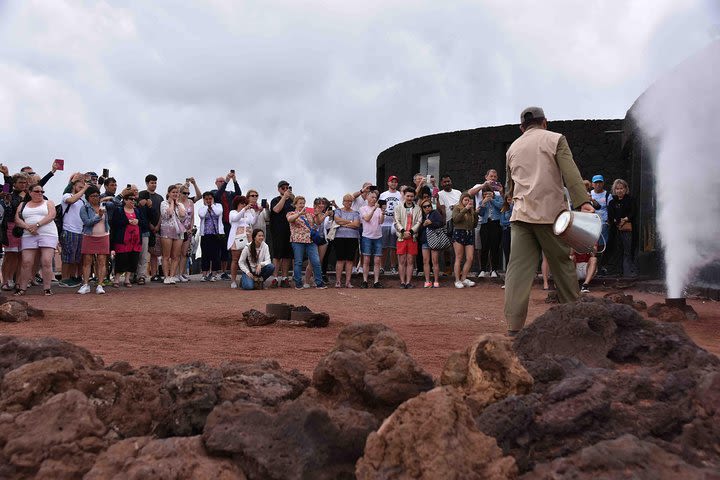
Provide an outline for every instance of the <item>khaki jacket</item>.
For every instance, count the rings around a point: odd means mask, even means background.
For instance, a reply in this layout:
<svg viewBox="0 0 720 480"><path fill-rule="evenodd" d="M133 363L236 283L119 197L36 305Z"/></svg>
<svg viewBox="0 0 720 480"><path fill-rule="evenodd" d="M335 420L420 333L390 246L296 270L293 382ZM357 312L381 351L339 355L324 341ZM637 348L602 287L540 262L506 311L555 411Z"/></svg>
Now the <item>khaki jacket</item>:
<svg viewBox="0 0 720 480"><path fill-rule="evenodd" d="M537 224L552 224L560 213L567 209L563 186L567 186L573 205L577 208L589 200L579 171L574 161L566 139L563 135L540 128L534 127L529 129L509 147L506 156L506 164L507 192L511 194L514 201L513 209L510 221L519 221Z"/></svg>
<svg viewBox="0 0 720 480"><path fill-rule="evenodd" d="M395 205L394 212L394 224L397 234L398 240L402 240L402 231L406 229L407 223L407 214L409 209L405 207L403 200ZM414 204L411 210L412 212L412 225L411 229L413 238L417 240L417 238L422 220L422 211L418 205Z"/></svg>

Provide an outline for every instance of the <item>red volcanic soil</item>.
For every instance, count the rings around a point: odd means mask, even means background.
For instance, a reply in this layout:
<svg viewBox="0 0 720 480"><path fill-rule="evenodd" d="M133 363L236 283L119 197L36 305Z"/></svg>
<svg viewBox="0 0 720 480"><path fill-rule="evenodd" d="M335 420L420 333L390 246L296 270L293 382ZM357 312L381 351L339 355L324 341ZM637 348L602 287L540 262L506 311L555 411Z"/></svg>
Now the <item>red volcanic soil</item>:
<svg viewBox="0 0 720 480"><path fill-rule="evenodd" d="M231 290L228 282L202 283L197 281L175 286L155 284L127 289L107 288L107 295L77 295L74 290L56 288L57 295L50 297L40 296L39 287L33 287L23 299L45 311L45 318L16 324L0 323L0 334L33 337L53 336L80 345L101 356L107 364L124 360L135 366L152 364L167 365L198 360L214 365L226 360L277 359L284 368L296 368L309 375L320 358L333 347L338 332L346 325L356 322L382 322L397 331L406 342L411 355L432 375L438 376L450 352L466 348L477 334L506 331L503 313L504 292L497 283L481 283L470 289L455 289L449 281L443 282L443 288L404 290L397 288L398 280L385 280L389 288L381 290L342 289L308 290L281 289L258 291ZM240 322L242 312L251 308L264 310L266 304L282 302L308 306L314 311L326 311L331 317L330 328L312 329L273 326L249 327ZM715 354L720 355L720 310L716 301L688 300L699 315L700 320L684 322L683 326L696 343ZM536 287L531 295L529 319L537 317L551 306L544 302L547 293ZM650 305L663 300L662 295L625 291ZM591 295L602 296L605 292L598 290Z"/></svg>

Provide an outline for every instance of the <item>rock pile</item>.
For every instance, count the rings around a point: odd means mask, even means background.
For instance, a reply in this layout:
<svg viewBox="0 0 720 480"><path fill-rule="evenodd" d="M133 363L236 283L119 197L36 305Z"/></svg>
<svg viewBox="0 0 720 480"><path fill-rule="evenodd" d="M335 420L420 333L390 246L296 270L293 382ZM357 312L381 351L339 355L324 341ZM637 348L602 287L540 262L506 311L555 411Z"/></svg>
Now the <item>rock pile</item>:
<svg viewBox="0 0 720 480"><path fill-rule="evenodd" d="M275 361L230 362L214 367L201 363L134 368L122 361L108 366L82 348L58 340L0 337L0 479L48 478L259 479L415 478L420 479L592 479L596 478L713 479L720 470L720 360L695 345L677 324L644 320L631 306L588 297L573 304L553 307L519 334L514 342L499 335L482 335L467 350L450 355L438 385L409 355L404 341L384 324L352 325L341 330L335 348L319 361L311 380L296 371L285 371Z"/></svg>
<svg viewBox="0 0 720 480"><path fill-rule="evenodd" d="M10 298L0 295L0 322L22 322L26 321L31 317L43 317L45 313L41 310L33 307L23 300L13 297Z"/></svg>
<svg viewBox="0 0 720 480"><path fill-rule="evenodd" d="M328 314L324 312L315 313L305 306L296 306L289 304L268 304L266 308L266 313L253 309L243 312L242 319L248 326L263 326L273 324L277 326L292 327L323 328L328 326L330 319Z"/></svg>

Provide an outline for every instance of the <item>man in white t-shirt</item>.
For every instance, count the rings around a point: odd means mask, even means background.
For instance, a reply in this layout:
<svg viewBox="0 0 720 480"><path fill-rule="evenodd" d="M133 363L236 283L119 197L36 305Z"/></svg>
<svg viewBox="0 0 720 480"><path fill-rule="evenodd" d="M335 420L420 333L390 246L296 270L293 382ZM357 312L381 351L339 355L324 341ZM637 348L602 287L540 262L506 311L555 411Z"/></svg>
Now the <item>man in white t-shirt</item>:
<svg viewBox="0 0 720 480"><path fill-rule="evenodd" d="M437 199L438 209L442 214L446 222L450 221L452 214L452 209L459 201L461 194L459 190L453 188L452 180L450 175L442 175L440 183L441 189L438 193L438 201Z"/></svg>
<svg viewBox="0 0 720 480"><path fill-rule="evenodd" d="M390 256L391 272L393 274L397 273L397 261L396 250L397 238L393 228L394 220L394 208L401 201L402 193L397 190L398 184L398 176L392 175L387 179L388 190L380 194L379 203L386 205L384 221L382 227L383 265L386 264L388 255Z"/></svg>
<svg viewBox="0 0 720 480"><path fill-rule="evenodd" d="M61 206L63 213L63 230L61 238L61 256L62 264L61 273L62 278L58 285L62 287L77 287L82 284L80 280L82 272L82 257L81 250L83 235L83 223L80 216L80 211L85 205L83 197L87 189L91 184L82 177L73 181L72 193L65 193L62 197Z"/></svg>

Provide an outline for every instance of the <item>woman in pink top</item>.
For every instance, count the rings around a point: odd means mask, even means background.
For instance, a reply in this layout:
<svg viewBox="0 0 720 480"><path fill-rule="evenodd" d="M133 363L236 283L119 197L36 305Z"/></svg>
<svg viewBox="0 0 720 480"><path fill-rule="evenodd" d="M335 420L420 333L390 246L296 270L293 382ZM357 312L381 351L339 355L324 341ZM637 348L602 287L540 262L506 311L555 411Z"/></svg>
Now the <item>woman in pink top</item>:
<svg viewBox="0 0 720 480"><path fill-rule="evenodd" d="M178 281L176 277L181 249L183 243L186 230L183 222L187 214L185 207L179 200L179 188L175 185L170 185L167 191L166 200L161 203L160 210L160 238L162 249L163 267L165 275L164 284L174 284Z"/></svg>
<svg viewBox="0 0 720 480"><path fill-rule="evenodd" d="M381 207L378 206L378 195L376 191L372 191L367 194L367 205L360 208L360 214L362 229L361 244L360 249L363 256L363 281L360 288L368 288L368 278L370 262L371 257L374 257L374 288L384 288L379 281L382 257L382 226L384 219L384 213Z"/></svg>

